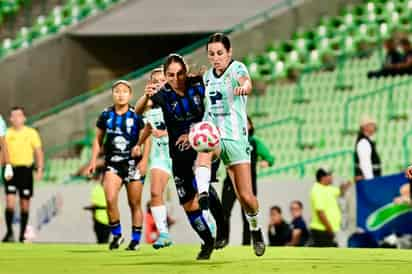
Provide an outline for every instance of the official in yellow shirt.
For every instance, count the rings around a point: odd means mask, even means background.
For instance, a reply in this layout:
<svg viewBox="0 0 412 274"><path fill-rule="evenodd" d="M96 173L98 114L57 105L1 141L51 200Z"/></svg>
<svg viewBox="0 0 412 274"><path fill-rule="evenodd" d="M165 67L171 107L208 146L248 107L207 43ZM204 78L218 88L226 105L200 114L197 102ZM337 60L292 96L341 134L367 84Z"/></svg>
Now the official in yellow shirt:
<svg viewBox="0 0 412 274"><path fill-rule="evenodd" d="M311 207L311 214L312 220L310 224L311 236L310 246L319 247L336 247L337 245L335 241L335 233L340 230L342 215L338 203L338 199L348 188L350 184L349 182L344 184L339 188L332 185L333 179L331 171L326 168L321 168L317 170L316 177L317 181L313 186L310 193Z"/></svg>
<svg viewBox="0 0 412 274"><path fill-rule="evenodd" d="M30 200L33 194L33 167L36 162L35 180L39 180L43 177L44 158L41 141L38 133L35 129L25 126L26 119L23 107L13 107L10 112L10 119L11 127L7 130L5 138L9 154L10 162L14 174L13 178L5 183L6 193L6 205L5 214L6 218L7 232L2 242L14 242L14 234L12 228L12 223L16 201L16 194L19 193L20 201L20 226L21 224L19 241L24 243L24 234L27 224L29 216Z"/></svg>

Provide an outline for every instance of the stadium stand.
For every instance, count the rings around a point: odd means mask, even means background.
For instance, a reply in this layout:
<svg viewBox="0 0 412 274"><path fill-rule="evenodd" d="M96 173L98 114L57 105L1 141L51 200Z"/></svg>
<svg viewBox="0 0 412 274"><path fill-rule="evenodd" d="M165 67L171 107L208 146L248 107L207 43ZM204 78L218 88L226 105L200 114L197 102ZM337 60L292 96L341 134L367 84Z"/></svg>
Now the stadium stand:
<svg viewBox="0 0 412 274"><path fill-rule="evenodd" d="M46 15L39 15L35 20L32 26L28 27L24 26L19 29L14 38L7 38L2 41L0 47L0 58L5 56L20 48L26 48L36 40L56 33L79 22L92 15L94 15L111 7L118 2L124 2L124 0L66 0L64 5L57 5ZM19 7L29 0L8 0L0 5L0 25L1 23L2 14L9 16L16 13Z"/></svg>

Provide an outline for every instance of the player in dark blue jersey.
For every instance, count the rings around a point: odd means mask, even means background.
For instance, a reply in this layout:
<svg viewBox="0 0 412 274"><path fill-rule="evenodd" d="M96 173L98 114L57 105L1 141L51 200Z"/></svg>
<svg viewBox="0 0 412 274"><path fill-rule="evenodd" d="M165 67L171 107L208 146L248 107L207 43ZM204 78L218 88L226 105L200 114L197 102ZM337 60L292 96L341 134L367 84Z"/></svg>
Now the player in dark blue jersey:
<svg viewBox="0 0 412 274"><path fill-rule="evenodd" d="M104 110L98 119L96 126L96 136L93 143L92 158L88 168L88 174L95 173L97 158L103 147L105 159L104 189L107 202L107 208L113 239L109 247L111 249L117 249L124 240L122 236L122 230L120 222L120 214L118 206L118 194L123 183L126 185L129 205L131 211L132 223L132 234L130 243L126 250L136 250L139 245L141 236L143 219L141 204L141 197L143 186L144 174L146 169L150 148L150 140L146 141L142 157L140 147L138 144L139 136L144 126L144 124L141 116L135 113L133 108L129 104L132 94L132 89L130 83L126 81L121 80L114 83L112 87L112 93L114 105Z"/></svg>
<svg viewBox="0 0 412 274"><path fill-rule="evenodd" d="M182 57L173 53L167 59L164 65L164 70L167 82L158 92L154 85L148 84L145 89L145 95L138 102L136 106L136 112L141 113L150 97L154 105L162 109L165 122L169 136L169 150L172 161L172 169L175 183L180 202L186 211L189 220L193 228L203 241L203 245L197 259L209 259L214 248L223 248L227 243L227 239L223 237L224 233L225 221L221 204L217 195L212 186L209 198L210 210L217 224L216 246L215 244L212 229L208 220L208 211L202 211L199 206L196 181L193 170L197 153L190 145L188 139L188 135L191 125L202 120L204 112L204 107L203 102L205 91L201 77L187 77L187 67Z"/></svg>

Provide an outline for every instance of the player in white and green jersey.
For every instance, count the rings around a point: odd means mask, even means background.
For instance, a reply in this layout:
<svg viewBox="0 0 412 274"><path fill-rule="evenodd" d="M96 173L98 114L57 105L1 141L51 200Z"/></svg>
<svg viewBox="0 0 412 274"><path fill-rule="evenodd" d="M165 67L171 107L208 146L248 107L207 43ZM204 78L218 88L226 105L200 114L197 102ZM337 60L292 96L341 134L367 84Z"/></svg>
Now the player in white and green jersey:
<svg viewBox="0 0 412 274"><path fill-rule="evenodd" d="M11 166L8 152L5 137L7 129L7 125L0 114L0 158L2 158L4 162L5 169L4 170L4 177L6 180L10 180L13 176L13 171Z"/></svg>
<svg viewBox="0 0 412 274"><path fill-rule="evenodd" d="M169 140L164 121L163 113L160 108L151 108L153 102L145 102L149 109L144 114L146 120L152 130L152 141L150 155L151 201L150 200L152 214L157 228L159 232L159 238L153 243L153 247L157 249L169 246L173 243L172 242L169 235L167 221L167 210L162 197L169 179L172 173L172 164L169 152ZM152 71L150 78L150 82L157 85L159 90L165 81L163 70L159 68ZM136 107L142 102L138 101Z"/></svg>
<svg viewBox="0 0 412 274"><path fill-rule="evenodd" d="M212 122L220 131L220 147L217 151L210 153L199 153L195 173L199 194L199 204L208 197L207 193L211 162L214 156L219 156L225 165L231 178L239 200L245 212L250 227L254 250L257 256L263 255L265 251L265 246L261 227L258 222L259 204L252 190L252 185L250 159L250 147L247 134L247 116L246 107L247 97L252 91L252 83L245 65L232 59L232 50L229 38L223 34L217 33L210 37L207 46L208 59L212 66L204 75L206 108L204 120Z"/></svg>

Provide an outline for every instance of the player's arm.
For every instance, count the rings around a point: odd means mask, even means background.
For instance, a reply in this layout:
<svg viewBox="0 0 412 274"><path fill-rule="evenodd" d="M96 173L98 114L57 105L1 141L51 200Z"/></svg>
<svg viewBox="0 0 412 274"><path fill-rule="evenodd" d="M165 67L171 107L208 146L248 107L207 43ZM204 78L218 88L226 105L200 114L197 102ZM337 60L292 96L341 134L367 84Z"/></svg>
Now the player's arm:
<svg viewBox="0 0 412 274"><path fill-rule="evenodd" d="M43 176L44 168L44 153L42 148L41 146L36 148L35 148L34 152L35 156L36 168L36 172L35 179L40 181Z"/></svg>
<svg viewBox="0 0 412 274"><path fill-rule="evenodd" d="M247 69L244 64L239 64L239 65L236 69L237 80L239 84L239 86L235 88L234 93L236 95L240 95L238 96L245 95L250 95L252 92L253 87L252 86L252 81L247 70Z"/></svg>
<svg viewBox="0 0 412 274"><path fill-rule="evenodd" d="M144 176L146 173L149 159L152 142L152 141L151 137L147 137L143 144L143 148L142 159L139 161L138 166L139 171L141 176Z"/></svg>
<svg viewBox="0 0 412 274"><path fill-rule="evenodd" d="M146 123L145 127L144 127L142 132L139 138L139 140L137 144L137 146L140 146L146 142L146 141L150 136L152 132L152 128L150 124L151 123Z"/></svg>
<svg viewBox="0 0 412 274"><path fill-rule="evenodd" d="M273 166L275 161L275 157L272 155L270 151L264 143L258 138L254 137L256 144L256 150L258 157L267 163L267 166Z"/></svg>
<svg viewBox="0 0 412 274"><path fill-rule="evenodd" d="M5 168L4 173L4 177L7 181L11 180L14 174L13 175L13 170L11 165L10 163L10 159L6 141L4 136L0 136L0 155L2 158Z"/></svg>
<svg viewBox="0 0 412 274"><path fill-rule="evenodd" d="M90 175L95 172L97 160L101 150L103 143L104 133L106 132L98 127L97 126L96 131L95 137L94 139L92 149L92 153L91 160L87 169L87 174Z"/></svg>
<svg viewBox="0 0 412 274"><path fill-rule="evenodd" d="M157 89L157 85L152 83L149 81L146 85L145 87L143 96L138 99L135 106L135 111L137 114L141 114L144 112L147 105L151 97L158 91Z"/></svg>

